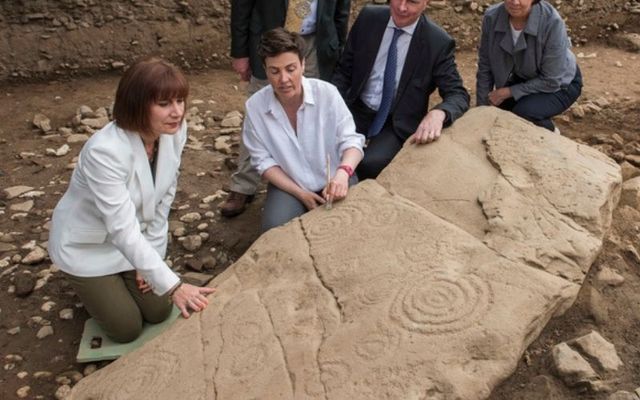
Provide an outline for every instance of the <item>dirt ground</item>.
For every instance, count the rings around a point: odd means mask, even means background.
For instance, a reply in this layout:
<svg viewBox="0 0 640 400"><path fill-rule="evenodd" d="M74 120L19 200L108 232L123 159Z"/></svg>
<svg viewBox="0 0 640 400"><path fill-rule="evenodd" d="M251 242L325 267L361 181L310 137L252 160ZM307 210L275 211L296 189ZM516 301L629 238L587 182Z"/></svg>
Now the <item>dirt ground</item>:
<svg viewBox="0 0 640 400"><path fill-rule="evenodd" d="M85 366L74 362L82 326L88 316L59 272L54 273L45 286L22 298L10 293L16 274L28 271L37 275L51 266L49 259L34 265L25 265L10 259L18 254L24 257L29 251L19 248L34 239L39 245L47 241L48 233L46 224L53 208L66 188L71 172L67 166L81 149L82 144L71 144L71 151L63 157L46 156L46 148L58 148L67 141L59 134L43 136L31 124L34 114L42 113L49 117L54 129L69 125L79 106L108 107L112 102L118 75L103 75L95 77L35 84L4 85L0 89L0 188L27 185L44 192L26 216L15 218L10 206L25 199L0 200L0 233L18 249L0 252L0 262L5 259L7 266L0 266L0 399L17 398L16 390L30 385L29 398L52 398L59 385L74 378L73 371L83 372ZM525 353L514 374L498 387L490 398L494 400L530 399L607 399L607 392L592 393L580 388L567 388L553 374L550 362L550 350L553 345L596 330L614 344L625 365L617 374L603 376L611 391L622 390L632 391L640 385L640 260L633 257L628 245L640 250L640 211L620 206L614 216L613 225L601 254L595 263L575 304L564 316L554 319ZM578 119L569 111L556 122L564 135L597 147L621 162L625 154L640 156L640 79L636 71L640 70L640 55L602 46L586 46L577 51L596 57L578 59L586 82L580 104L605 98L609 104ZM220 153L213 148L214 139L221 133L217 122L213 126L190 134L205 145L200 149L186 149L172 220L188 211L216 211L219 200L206 204L201 203L201 199L227 187L234 157ZM262 192L243 215L228 221L218 214L206 219L209 238L201 250L193 253L196 258L214 254L218 261L215 273L223 270L245 251L257 237L260 208L263 198ZM197 104L199 114L211 116L217 121L229 111L242 110L244 99L244 87L229 70L210 70L189 76L192 92L190 101ZM459 66L470 92L474 85L476 53L464 50L458 54ZM598 282L593 276L603 266L614 267L626 280L621 286L611 287ZM169 257L176 268L182 270L189 253L174 240L169 246ZM42 324L36 316L49 320L55 333L41 340L35 337ZM74 319L61 321L57 313L64 308L74 308ZM51 311L42 311L41 306L47 301L56 302ZM12 335L8 331L20 326L20 333ZM617 133L623 141L609 139ZM50 375L39 376L38 371L49 371ZM192 223L186 229L196 231ZM231 135L236 142L238 133Z"/></svg>

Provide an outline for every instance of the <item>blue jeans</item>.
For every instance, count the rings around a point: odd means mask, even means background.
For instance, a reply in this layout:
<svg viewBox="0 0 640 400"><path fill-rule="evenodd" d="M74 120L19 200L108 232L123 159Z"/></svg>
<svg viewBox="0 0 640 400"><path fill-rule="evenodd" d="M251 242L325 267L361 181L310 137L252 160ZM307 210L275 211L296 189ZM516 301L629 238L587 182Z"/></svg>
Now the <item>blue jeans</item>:
<svg viewBox="0 0 640 400"><path fill-rule="evenodd" d="M499 107L504 110L510 111L519 116L537 125L552 131L556 128L550 118L560 114L566 110L577 100L581 93L582 87L582 76L579 67L576 67L576 73L571 83L565 88L553 93L537 93L525 96L521 98L517 101L512 98L504 101Z"/></svg>

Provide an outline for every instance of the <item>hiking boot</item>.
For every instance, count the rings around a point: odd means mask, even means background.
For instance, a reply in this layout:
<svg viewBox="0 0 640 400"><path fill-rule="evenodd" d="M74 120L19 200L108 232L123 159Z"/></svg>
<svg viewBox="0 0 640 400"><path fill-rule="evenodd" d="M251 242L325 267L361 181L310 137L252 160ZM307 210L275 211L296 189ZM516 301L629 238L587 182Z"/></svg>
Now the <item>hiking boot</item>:
<svg viewBox="0 0 640 400"><path fill-rule="evenodd" d="M222 216L229 218L234 217L244 212L248 203L252 202L254 195L246 195L238 192L230 191L229 195L223 204L219 207Z"/></svg>

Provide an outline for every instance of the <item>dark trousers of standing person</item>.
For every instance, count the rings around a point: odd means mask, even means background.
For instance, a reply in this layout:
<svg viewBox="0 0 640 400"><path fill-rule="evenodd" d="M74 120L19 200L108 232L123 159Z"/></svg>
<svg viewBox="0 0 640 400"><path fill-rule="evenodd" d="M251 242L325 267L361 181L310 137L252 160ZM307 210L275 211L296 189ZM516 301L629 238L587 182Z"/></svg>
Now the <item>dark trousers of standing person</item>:
<svg viewBox="0 0 640 400"><path fill-rule="evenodd" d="M583 86L581 72L577 65L575 77L568 86L553 93L538 93L524 96L517 101L512 98L506 100L500 104L499 108L509 111L533 123L538 126L545 128L551 131L555 131L555 126L551 120L551 117L561 114L571 106L579 97Z"/></svg>
<svg viewBox="0 0 640 400"><path fill-rule="evenodd" d="M356 168L356 175L360 181L367 179L375 179L384 168L388 165L403 146L404 141L401 137L397 135L393 127L392 118L391 113L381 130L377 135L367 139L367 144L364 150L364 155L363 159ZM376 112L365 105L359 98L352 106L351 110L356 126L356 131L361 133L368 132L370 125L375 117Z"/></svg>

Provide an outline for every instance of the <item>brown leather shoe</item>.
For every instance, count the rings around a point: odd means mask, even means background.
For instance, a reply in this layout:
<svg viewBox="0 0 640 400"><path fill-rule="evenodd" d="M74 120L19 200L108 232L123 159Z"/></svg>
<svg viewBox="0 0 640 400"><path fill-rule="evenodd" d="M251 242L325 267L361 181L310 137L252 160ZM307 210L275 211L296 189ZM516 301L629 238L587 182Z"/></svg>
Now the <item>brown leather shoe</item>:
<svg viewBox="0 0 640 400"><path fill-rule="evenodd" d="M220 211L222 216L229 218L234 217L243 213L245 209L247 204L253 200L253 195L246 195L241 193L230 191L229 195L225 201L220 207Z"/></svg>

